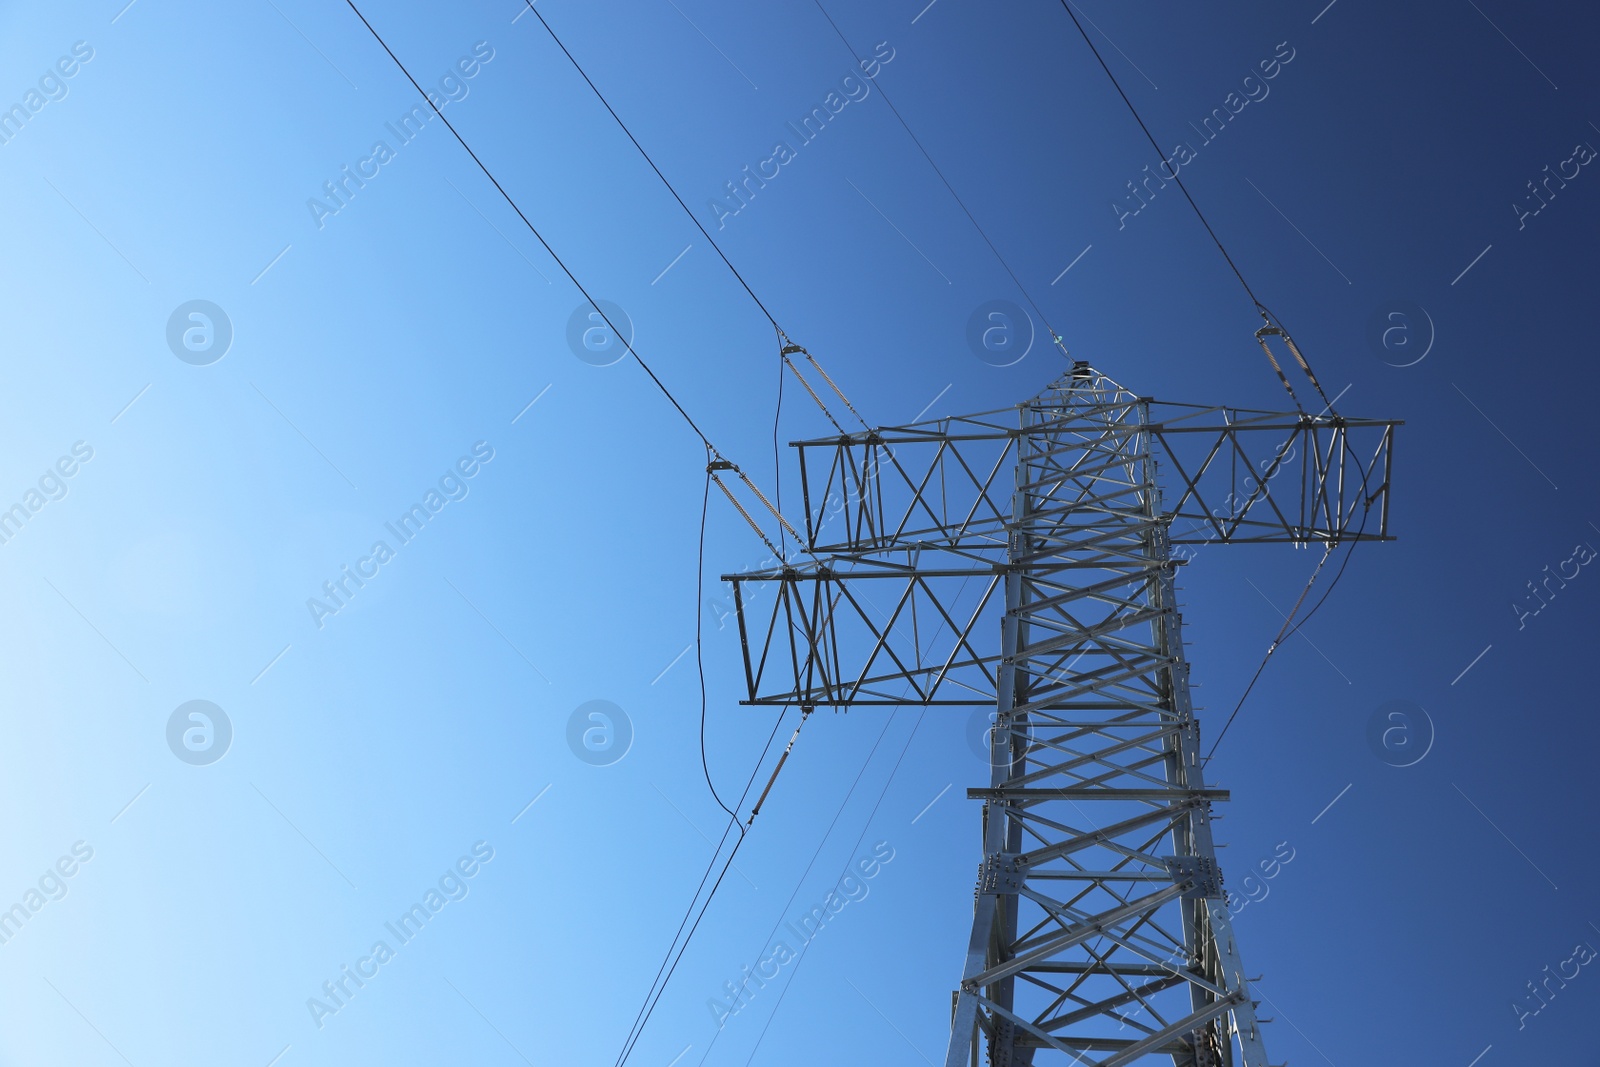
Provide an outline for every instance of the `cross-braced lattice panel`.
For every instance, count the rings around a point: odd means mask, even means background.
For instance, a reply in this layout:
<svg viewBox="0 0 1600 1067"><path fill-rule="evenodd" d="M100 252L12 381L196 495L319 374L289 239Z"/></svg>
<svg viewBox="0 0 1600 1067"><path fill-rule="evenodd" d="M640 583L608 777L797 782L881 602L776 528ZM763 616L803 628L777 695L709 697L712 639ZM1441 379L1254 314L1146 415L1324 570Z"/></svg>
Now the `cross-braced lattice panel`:
<svg viewBox="0 0 1600 1067"><path fill-rule="evenodd" d="M868 535L826 557L794 566L732 577L745 651L750 703L842 706L881 704L993 704L999 650L994 640L1007 580L1036 583L1038 597L1054 599L1037 613L1039 630L1055 629L1029 651L1036 671L1053 674L1084 656L1113 675L1130 669L1113 642L1099 640L1099 629L1120 627L1130 606L1099 583L1084 589L1079 575L1085 567L1133 562L1144 557L1139 463L1116 426L1129 412L1126 404L1101 424L1060 420L1051 433L1030 432L1025 441L1031 482L1017 483L1015 438L984 441L998 457L986 467L972 464L951 443L903 442L876 474L857 483L864 495L845 520ZM948 492L953 475L934 478L945 467L959 468L968 496ZM1025 526L1011 517L1023 496L1032 510ZM869 458L891 447L868 441L859 450ZM843 468L852 450L839 445L834 473ZM961 502L952 522L946 507L953 498ZM996 464L1012 469L997 485ZM937 481L942 487L932 500L929 487ZM919 452L927 462L909 463Z"/></svg>
<svg viewBox="0 0 1600 1067"><path fill-rule="evenodd" d="M918 544L1002 544L1013 521L1016 465L1021 437L1036 442L1054 436L1068 449L1103 440L1115 451L1126 451L1120 433L1138 422L1135 401L1111 401L1103 394L1074 395L1070 409L1040 399L1016 409L817 441L799 442L808 542L812 552L856 555ZM1031 422L1022 430L1019 414Z"/></svg>
<svg viewBox="0 0 1600 1067"><path fill-rule="evenodd" d="M1102 454L1148 449L1165 481L1172 544L1223 542L1291 543L1388 539L1391 444L1397 422L1140 401L1117 388L1052 389L1017 409L799 443L809 545L815 553L860 554L920 542L953 542L996 537L1011 523L1012 473L1021 436L1070 451L1093 439L1103 441ZM1019 411L1030 421L1025 431L1017 424Z"/></svg>
<svg viewBox="0 0 1600 1067"><path fill-rule="evenodd" d="M1183 736L1192 729L1182 688L1181 651L1173 649L1174 607L1164 596L1165 519L1156 512L1148 436L1128 430L1124 413L1101 408L1092 419L1056 420L1023 451L1019 525L1038 561L1019 572L1013 709L996 727L1011 734L1010 761L992 788L970 791L1006 812L1012 878L997 905L1009 913L983 971L965 984L988 990L984 1000L990 1032L1001 1045L1060 1051L1093 1063L1156 1056L1193 1064L1195 1040L1208 1041L1206 1025L1235 1003L1239 983L1224 980L1203 898L1219 891L1214 863L1196 856L1195 832L1216 792L1199 788L1184 761Z"/></svg>
<svg viewBox="0 0 1600 1067"><path fill-rule="evenodd" d="M1151 448L1166 484L1166 510L1172 519L1171 544L1212 542L1305 543L1320 541L1387 540L1392 438L1397 422L1152 404L1151 418L1167 417L1150 425Z"/></svg>
<svg viewBox="0 0 1600 1067"><path fill-rule="evenodd" d="M1100 577L1102 606L1091 626L1103 651L1098 665L1083 660L1055 677L1031 671L1023 682L1017 714L1008 724L1016 757L1001 785L971 792L1003 807L1021 832L1016 936L1000 948L980 983L1014 979L1012 1011L1030 1025L1015 1038L1020 1045L1049 1046L1032 1028L1077 1051L1113 1052L1159 1036L1150 1052L1181 1052L1192 1038L1190 1023L1161 1036L1207 1001L1227 996L1211 945L1205 908L1183 894L1196 890L1173 865L1175 856L1193 856L1191 820L1202 819L1215 792L1191 787L1179 753L1183 716L1173 698L1174 658L1164 649L1158 624L1161 608L1151 602L1154 574L1132 566Z"/></svg>
<svg viewBox="0 0 1600 1067"><path fill-rule="evenodd" d="M881 559L836 562L825 568L732 576L745 655L749 703L818 706L925 704L993 705L998 653L993 637L1003 607L1002 578L982 556L970 553L924 551L914 566Z"/></svg>
<svg viewBox="0 0 1600 1067"><path fill-rule="evenodd" d="M931 435L895 433L889 441L876 435L863 440L800 445L809 544L814 552L852 554L882 551L923 542L936 544L1005 542L1005 529L1011 514L1015 452L1010 435L991 435L962 439Z"/></svg>
<svg viewBox="0 0 1600 1067"><path fill-rule="evenodd" d="M1015 898L1018 931L975 982L986 987L1009 976L1014 980L1010 1010L1028 1025L1018 1043L1044 1048L1047 1036L1076 1050L1113 1051L1160 1033L1194 1012L1197 999L1219 1003L1230 999L1218 973L1209 930L1190 928L1205 912L1183 896L1186 885L1176 882L1163 857L1173 857L1173 833L1183 834L1202 799L1185 803L1069 801L1059 797L1012 808L1023 828L1025 876ZM1176 1051L1190 1036L1191 1026L1180 1026L1157 1051Z"/></svg>

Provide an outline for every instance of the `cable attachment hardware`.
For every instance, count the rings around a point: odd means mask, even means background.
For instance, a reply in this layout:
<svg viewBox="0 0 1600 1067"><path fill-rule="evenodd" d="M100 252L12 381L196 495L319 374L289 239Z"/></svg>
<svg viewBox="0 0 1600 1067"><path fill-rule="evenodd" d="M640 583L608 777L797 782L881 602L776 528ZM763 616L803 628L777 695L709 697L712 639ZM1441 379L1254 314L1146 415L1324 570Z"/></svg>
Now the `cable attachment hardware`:
<svg viewBox="0 0 1600 1067"><path fill-rule="evenodd" d="M760 490L738 466L714 451L708 449L707 473L772 554L774 559L787 565L787 558L771 541L720 476L718 472L731 471L756 497L797 542L803 543L797 532Z"/></svg>
<svg viewBox="0 0 1600 1067"><path fill-rule="evenodd" d="M1268 320L1266 324L1255 332L1255 338L1265 354L1272 368L1289 394L1296 409L1301 415L1305 414L1291 383L1283 371L1266 340L1268 336L1285 336L1281 329ZM1267 319L1264 311L1263 318Z"/></svg>
<svg viewBox="0 0 1600 1067"><path fill-rule="evenodd" d="M707 463L706 470L708 475L772 554L775 559L783 560L783 556L721 478L717 472L730 470L743 477L737 466L724 458L718 456Z"/></svg>
<svg viewBox="0 0 1600 1067"><path fill-rule="evenodd" d="M1267 344L1265 338L1269 336L1279 336L1300 369L1324 403L1324 413L1333 413L1337 418L1337 413L1333 411L1332 404L1307 360L1287 331L1271 317L1265 309L1258 304L1258 309L1265 323L1254 335L1293 398L1294 393ZM1298 399L1295 405L1299 408Z"/></svg>
<svg viewBox="0 0 1600 1067"><path fill-rule="evenodd" d="M760 811L777 778L790 754L801 731L813 710L813 706L801 705L801 719L779 759L767 784L753 808L745 826L750 826Z"/></svg>
<svg viewBox="0 0 1600 1067"><path fill-rule="evenodd" d="M781 344L780 355L828 419L841 434L845 433L795 365L788 357L796 353L804 355L809 364L823 379L843 404L865 429L871 428L865 421L836 383L813 355L803 347L794 342L779 328L777 332Z"/></svg>
<svg viewBox="0 0 1600 1067"><path fill-rule="evenodd" d="M794 363L789 357L789 353L797 351L804 353L804 349L797 345L790 344L783 347L780 352L780 357L785 365L799 382L830 423L842 435L846 434L843 428L831 413L816 391Z"/></svg>

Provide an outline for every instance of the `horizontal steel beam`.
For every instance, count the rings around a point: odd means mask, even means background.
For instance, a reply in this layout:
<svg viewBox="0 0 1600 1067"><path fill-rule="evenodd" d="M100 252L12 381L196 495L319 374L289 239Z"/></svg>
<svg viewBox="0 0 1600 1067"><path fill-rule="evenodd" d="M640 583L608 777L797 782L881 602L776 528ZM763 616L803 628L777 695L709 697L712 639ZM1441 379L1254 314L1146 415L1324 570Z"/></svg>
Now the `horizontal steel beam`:
<svg viewBox="0 0 1600 1067"><path fill-rule="evenodd" d="M1224 789L1149 788L1145 789L1086 787L976 787L967 789L967 799L986 800L1005 800L1009 799L1039 801L1053 799L1139 801L1170 801L1175 800L1191 803L1196 799L1228 801L1232 792Z"/></svg>

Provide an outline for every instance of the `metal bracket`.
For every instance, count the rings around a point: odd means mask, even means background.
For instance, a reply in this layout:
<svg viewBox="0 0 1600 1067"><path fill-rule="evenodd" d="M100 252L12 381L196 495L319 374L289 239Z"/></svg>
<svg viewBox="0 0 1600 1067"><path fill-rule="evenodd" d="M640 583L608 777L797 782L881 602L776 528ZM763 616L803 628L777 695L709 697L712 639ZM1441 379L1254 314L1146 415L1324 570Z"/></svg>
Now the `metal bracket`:
<svg viewBox="0 0 1600 1067"><path fill-rule="evenodd" d="M1189 883L1180 896L1185 899L1221 899L1223 895L1221 871L1214 859L1195 856L1161 857L1172 879L1176 884Z"/></svg>
<svg viewBox="0 0 1600 1067"><path fill-rule="evenodd" d="M980 867L975 895L998 895L1015 894L1021 890L1026 872L1018 854L1004 853L994 853L985 857Z"/></svg>

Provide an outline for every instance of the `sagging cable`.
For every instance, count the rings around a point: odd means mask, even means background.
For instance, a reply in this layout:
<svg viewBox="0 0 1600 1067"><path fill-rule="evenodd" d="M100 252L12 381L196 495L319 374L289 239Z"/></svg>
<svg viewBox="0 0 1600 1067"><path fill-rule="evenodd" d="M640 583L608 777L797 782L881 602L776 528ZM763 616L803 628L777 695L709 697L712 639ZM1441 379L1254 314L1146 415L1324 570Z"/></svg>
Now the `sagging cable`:
<svg viewBox="0 0 1600 1067"><path fill-rule="evenodd" d="M1272 656L1286 639L1299 629L1294 624L1294 620L1324 566L1337 546L1336 539L1326 542L1324 555L1311 574L1290 612L1285 616L1283 625L1269 646L1256 671L1213 743L1203 762L1208 764L1266 667Z"/></svg>

